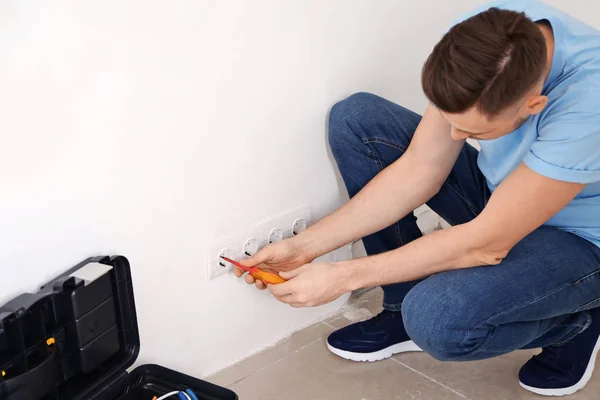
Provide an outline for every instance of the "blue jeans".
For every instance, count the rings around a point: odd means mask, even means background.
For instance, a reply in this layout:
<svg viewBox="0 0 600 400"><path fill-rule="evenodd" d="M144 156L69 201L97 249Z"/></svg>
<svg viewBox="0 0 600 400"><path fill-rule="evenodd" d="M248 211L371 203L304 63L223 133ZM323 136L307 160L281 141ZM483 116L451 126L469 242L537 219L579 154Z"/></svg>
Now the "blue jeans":
<svg viewBox="0 0 600 400"><path fill-rule="evenodd" d="M384 309L402 312L405 327L412 340L431 355L441 360L476 360L497 356L519 349L543 347L568 341L588 327L591 320L589 309L600 306L600 248L581 237L544 225L520 241L510 252L500 265L476 267L439 273L418 282L404 282L384 287ZM421 118L418 114L374 95L358 93L336 104L330 114L329 137L331 148L350 196L354 196L377 174L400 157L407 148ZM491 195L484 177L477 166L478 151L467 143L462 150L451 173L440 191L427 204L451 225L463 224L473 219L482 211ZM392 250L422 236L412 213L390 227L364 238L365 248L370 255Z"/></svg>

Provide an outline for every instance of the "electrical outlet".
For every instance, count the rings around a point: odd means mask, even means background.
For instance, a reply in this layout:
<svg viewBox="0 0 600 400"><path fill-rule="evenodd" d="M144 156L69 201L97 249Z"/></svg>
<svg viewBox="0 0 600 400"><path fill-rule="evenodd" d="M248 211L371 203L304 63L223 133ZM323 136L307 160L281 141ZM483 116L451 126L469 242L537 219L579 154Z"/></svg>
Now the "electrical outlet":
<svg viewBox="0 0 600 400"><path fill-rule="evenodd" d="M270 233L276 228L280 229L282 231L283 235L282 239L293 237L293 226L296 220L305 220L308 226L308 221L311 221L311 211L309 206L303 206L287 212L265 220L259 223L259 232L267 232L267 240L264 244L268 244L268 238Z"/></svg>
<svg viewBox="0 0 600 400"><path fill-rule="evenodd" d="M231 259L232 255L231 251L228 249L222 249L220 253L219 254L219 258L218 262L219 266L223 268L224 272L233 267L233 265L229 262L220 257L223 256Z"/></svg>
<svg viewBox="0 0 600 400"><path fill-rule="evenodd" d="M259 244L257 240L258 239L250 238L245 241L245 242L242 249L244 255L249 257L250 256L254 255L259 249Z"/></svg>
<svg viewBox="0 0 600 400"><path fill-rule="evenodd" d="M208 272L208 279L214 279L219 276L226 274L233 269L233 265L219 257L222 255L235 260L237 258L237 254L228 247L223 247L219 248L215 248L211 249L213 257L210 257L210 254L207 254Z"/></svg>
<svg viewBox="0 0 600 400"><path fill-rule="evenodd" d="M222 254L236 261L247 257L243 254L242 247L246 240L250 236L247 232L239 231L213 242L207 249L206 254L206 260L207 278L211 280L226 274L232 270L233 266L220 258ZM249 227L249 231L256 228Z"/></svg>
<svg viewBox="0 0 600 400"><path fill-rule="evenodd" d="M234 260L242 260L248 257L248 254L252 255L268 244L292 237L306 228L311 220L310 206L303 206L290 211L262 221L257 223L247 225L245 228L217 240L208 246L206 253L206 266L208 279L211 280L226 274L233 269L229 263L227 263L219 257L224 251L226 256Z"/></svg>
<svg viewBox="0 0 600 400"><path fill-rule="evenodd" d="M292 227L292 233L293 235L297 235L307 229L307 225L308 225L307 221L303 218L298 218L293 222Z"/></svg>
<svg viewBox="0 0 600 400"><path fill-rule="evenodd" d="M281 241L284 237L284 232L280 229L278 228L274 228L269 232L267 241L269 245L270 244L275 243Z"/></svg>

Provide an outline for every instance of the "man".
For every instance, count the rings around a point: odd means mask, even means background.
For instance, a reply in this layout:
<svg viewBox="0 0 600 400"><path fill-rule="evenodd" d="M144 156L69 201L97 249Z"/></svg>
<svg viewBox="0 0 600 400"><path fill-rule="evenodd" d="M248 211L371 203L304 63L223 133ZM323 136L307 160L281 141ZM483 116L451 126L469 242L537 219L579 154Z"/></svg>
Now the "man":
<svg viewBox="0 0 600 400"><path fill-rule="evenodd" d="M422 76L423 89L431 104L422 116L371 94L356 94L335 105L330 114L330 145L352 200L343 207L294 238L267 247L245 262L251 266L260 264L277 271L289 282L268 287L278 300L295 307L314 306L328 302L353 289L384 285L384 311L373 319L352 325L331 334L327 347L338 356L357 361L377 361L401 352L423 350L440 360L467 361L494 357L520 349L544 348L520 369L519 380L524 388L543 395L569 395L584 387L590 378L600 341L600 260L600 33L563 13L537 1L497 1L452 27L435 47L424 66ZM310 262L319 256L362 237L369 257L331 264ZM412 211L425 202L453 227L422 237ZM480 153L464 141L470 137L481 143Z"/></svg>

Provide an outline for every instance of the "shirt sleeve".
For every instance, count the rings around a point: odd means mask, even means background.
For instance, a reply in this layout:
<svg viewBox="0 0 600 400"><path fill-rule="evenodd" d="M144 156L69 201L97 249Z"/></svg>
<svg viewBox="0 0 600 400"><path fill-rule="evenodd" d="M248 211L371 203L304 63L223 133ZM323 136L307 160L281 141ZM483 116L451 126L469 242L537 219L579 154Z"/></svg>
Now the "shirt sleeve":
<svg viewBox="0 0 600 400"><path fill-rule="evenodd" d="M537 139L533 143L523 160L526 165L537 173L556 180L586 184L600 181L600 112L569 112L539 127Z"/></svg>

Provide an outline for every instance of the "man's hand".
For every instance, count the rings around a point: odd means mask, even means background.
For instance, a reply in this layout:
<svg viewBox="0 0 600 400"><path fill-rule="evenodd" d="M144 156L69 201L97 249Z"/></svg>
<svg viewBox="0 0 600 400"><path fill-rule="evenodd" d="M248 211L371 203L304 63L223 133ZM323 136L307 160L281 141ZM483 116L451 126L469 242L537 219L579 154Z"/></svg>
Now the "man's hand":
<svg viewBox="0 0 600 400"><path fill-rule="evenodd" d="M269 285L269 291L280 301L296 308L303 307L314 307L331 302L350 290L349 285L348 269L341 264L329 263L314 263L308 264L289 272L284 272L280 274L284 279L288 279L288 282L275 285Z"/></svg>
<svg viewBox="0 0 600 400"><path fill-rule="evenodd" d="M585 188L584 184L559 181L540 175L522 163L503 181L493 193L488 203L479 216L467 223L431 233L392 251L346 262L352 281L352 289L364 287L378 286L400 282L414 281L444 271L487 265L496 265L501 263L513 246L547 221L572 201Z"/></svg>
<svg viewBox="0 0 600 400"><path fill-rule="evenodd" d="M245 260L241 261L241 264L248 267L253 267L257 266L266 271L275 273L291 271L304 265L312 261L311 257L295 237L272 244L265 247L252 256ZM266 289L266 285L261 281L257 281L248 273L245 278L247 283L251 284L255 284L258 289L262 290ZM245 273L242 269L235 267L234 272L237 277L241 277Z"/></svg>

